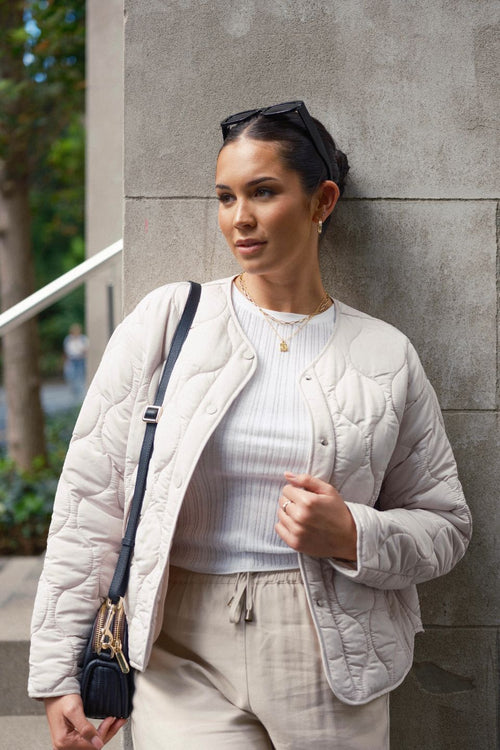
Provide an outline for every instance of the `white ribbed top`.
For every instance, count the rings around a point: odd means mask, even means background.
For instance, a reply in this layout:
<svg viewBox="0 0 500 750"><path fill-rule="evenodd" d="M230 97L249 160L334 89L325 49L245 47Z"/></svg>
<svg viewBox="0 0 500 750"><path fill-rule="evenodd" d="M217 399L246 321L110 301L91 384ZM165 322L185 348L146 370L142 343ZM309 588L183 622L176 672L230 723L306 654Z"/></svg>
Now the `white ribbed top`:
<svg viewBox="0 0 500 750"><path fill-rule="evenodd" d="M258 308L245 298L233 283L232 297L237 316L243 330L256 351L258 363L254 376L233 403L205 447L188 488L179 517L171 555L172 564L197 572L208 573L226 573L297 568L297 554L283 542L274 529L277 518L277 503L285 482L283 475L285 471L300 473L308 470L311 441L311 427L310 416L298 385L299 376L325 345L332 334L335 318L335 306L314 317L293 339L288 338L296 327L274 324L289 342L289 352L280 352L280 341ZM274 317L284 321L302 320L304 315L269 311Z"/></svg>

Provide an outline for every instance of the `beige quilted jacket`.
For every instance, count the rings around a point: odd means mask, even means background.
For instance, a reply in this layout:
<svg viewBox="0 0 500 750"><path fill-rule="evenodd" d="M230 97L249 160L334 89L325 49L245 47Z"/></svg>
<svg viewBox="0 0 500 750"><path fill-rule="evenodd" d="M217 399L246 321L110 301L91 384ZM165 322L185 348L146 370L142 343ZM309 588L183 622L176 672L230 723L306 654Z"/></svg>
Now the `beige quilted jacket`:
<svg viewBox="0 0 500 750"><path fill-rule="evenodd" d="M352 704L364 703L401 683L411 665L414 633L422 628L415 584L448 572L465 552L472 527L435 396L411 343L394 328L337 302L337 318L333 336L319 356L302 374L298 384L312 414L313 436L309 472L334 484L350 507L358 529L357 569L333 561L299 555L300 566L331 689L342 701ZM34 697L54 696L78 691L78 661L100 600L106 595L117 557L142 440L144 407L153 400L161 366L188 293L187 283L164 286L148 295L115 331L85 401L72 438L56 498L46 558L33 613L29 692ZM169 550L183 496L203 447L234 399L253 375L257 356L239 326L231 304L230 279L204 284L197 315L168 387L163 415L159 422L128 588L131 663L140 671L146 667L159 624L166 589Z"/></svg>

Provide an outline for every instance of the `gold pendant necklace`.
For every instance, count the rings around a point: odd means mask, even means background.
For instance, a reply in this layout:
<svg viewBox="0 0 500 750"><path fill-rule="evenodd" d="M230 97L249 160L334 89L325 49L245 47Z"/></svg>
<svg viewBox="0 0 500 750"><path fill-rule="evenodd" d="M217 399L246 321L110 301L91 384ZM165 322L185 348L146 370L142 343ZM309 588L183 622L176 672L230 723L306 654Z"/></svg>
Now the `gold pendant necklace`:
<svg viewBox="0 0 500 750"><path fill-rule="evenodd" d="M289 343L308 323L313 317L325 311L330 306L331 298L327 292L324 293L317 308L312 313L297 321L290 321L282 322L275 318L269 313L258 305L253 299L246 288L242 273L238 277L241 290L246 298L260 311L268 324L280 340L280 352L285 353L289 351ZM281 336L281 335L274 325L272 321L276 322L283 325L296 325L298 326L288 338L288 340Z"/></svg>

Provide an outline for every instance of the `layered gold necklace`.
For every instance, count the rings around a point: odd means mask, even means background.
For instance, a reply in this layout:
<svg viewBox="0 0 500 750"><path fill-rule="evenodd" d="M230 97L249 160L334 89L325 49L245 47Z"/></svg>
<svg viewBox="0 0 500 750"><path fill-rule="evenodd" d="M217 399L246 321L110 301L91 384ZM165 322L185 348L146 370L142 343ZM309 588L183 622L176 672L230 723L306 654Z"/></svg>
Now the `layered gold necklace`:
<svg viewBox="0 0 500 750"><path fill-rule="evenodd" d="M238 278L241 290L244 295L262 314L266 321L280 341L280 352L289 352L289 343L309 322L313 317L323 312L330 307L331 299L329 295L326 291L316 309L311 313L296 321L283 321L276 318L257 304L249 293L244 280L243 272ZM285 338L281 335L275 326L274 323L284 326L297 326L291 335Z"/></svg>

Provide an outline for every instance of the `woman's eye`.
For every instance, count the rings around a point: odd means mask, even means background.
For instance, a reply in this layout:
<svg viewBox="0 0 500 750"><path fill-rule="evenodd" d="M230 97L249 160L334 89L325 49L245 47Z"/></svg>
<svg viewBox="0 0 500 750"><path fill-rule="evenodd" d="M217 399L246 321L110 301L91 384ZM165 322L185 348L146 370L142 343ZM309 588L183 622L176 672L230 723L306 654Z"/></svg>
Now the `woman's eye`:
<svg viewBox="0 0 500 750"><path fill-rule="evenodd" d="M274 194L272 190L271 189L262 187L257 189L255 194L259 197L269 197L273 195Z"/></svg>
<svg viewBox="0 0 500 750"><path fill-rule="evenodd" d="M232 195L227 193L221 193L216 196L218 201L224 204L229 203L232 199Z"/></svg>

